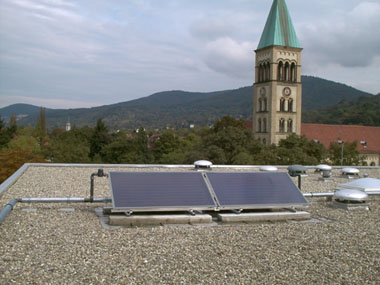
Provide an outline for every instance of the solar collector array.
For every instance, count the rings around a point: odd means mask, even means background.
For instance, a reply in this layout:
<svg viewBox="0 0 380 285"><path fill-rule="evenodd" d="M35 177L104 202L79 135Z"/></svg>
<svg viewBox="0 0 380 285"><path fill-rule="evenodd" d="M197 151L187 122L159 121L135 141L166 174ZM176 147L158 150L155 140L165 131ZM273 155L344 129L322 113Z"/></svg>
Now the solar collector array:
<svg viewBox="0 0 380 285"><path fill-rule="evenodd" d="M218 199L221 208L248 208L252 209L263 208L280 208L290 206L304 206L307 202L287 173L257 173L207 173L207 176L213 188L214 193Z"/></svg>
<svg viewBox="0 0 380 285"><path fill-rule="evenodd" d="M287 173L274 173L206 172L110 172L110 180L114 211L162 211L197 210L238 209L281 208L296 206L306 206L307 202Z"/></svg>
<svg viewBox="0 0 380 285"><path fill-rule="evenodd" d="M216 205L203 179L201 173L195 172L192 173L182 172L110 172L110 179L112 194L113 208L126 208L136 210L146 208L154 208L171 210L178 209L214 208Z"/></svg>

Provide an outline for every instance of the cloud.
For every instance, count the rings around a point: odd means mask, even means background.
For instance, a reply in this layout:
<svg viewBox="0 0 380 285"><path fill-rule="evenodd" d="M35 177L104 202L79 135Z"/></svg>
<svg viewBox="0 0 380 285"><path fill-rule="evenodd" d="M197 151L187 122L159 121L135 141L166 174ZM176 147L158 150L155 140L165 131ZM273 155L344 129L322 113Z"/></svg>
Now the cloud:
<svg viewBox="0 0 380 285"><path fill-rule="evenodd" d="M248 0L229 0L207 1L169 0L165 1L147 0L80 0L0 0L0 100L3 105L5 96L17 95L14 100L28 97L67 100L74 102L96 102L104 100L110 103L125 101L165 90L178 89L197 91L211 91L235 88L252 84L254 72L254 54L272 1ZM352 74L357 70L349 66L367 65L380 56L376 27L380 26L378 19L378 2L354 0L316 1L291 0L287 2L303 48L303 70L310 70L309 74L316 74L335 80L333 70ZM348 85L356 79L366 83L363 72L353 77L344 77ZM316 67L329 64L331 73L324 75L323 70ZM378 80L373 80L372 86L379 86ZM372 66L375 75L380 73Z"/></svg>
<svg viewBox="0 0 380 285"><path fill-rule="evenodd" d="M336 64L346 67L364 67L369 66L373 63L375 58L380 55L380 37L374 34L374 27L380 27L380 3L370 2L362 2L348 13L344 15L338 15L306 26L300 29L300 33L307 55L314 58L314 62L322 62Z"/></svg>
<svg viewBox="0 0 380 285"><path fill-rule="evenodd" d="M252 77L254 64L254 58L252 48L253 44L249 42L243 42L239 43L228 37L224 37L211 42L206 45L205 52L203 57L204 61L209 68L217 72L225 74L225 75L237 78L248 78Z"/></svg>
<svg viewBox="0 0 380 285"><path fill-rule="evenodd" d="M236 33L239 29L239 24L236 20L234 21L231 20L230 17L220 16L218 17L205 17L194 22L190 27L190 33L195 37L204 40L215 40L219 38L231 36Z"/></svg>

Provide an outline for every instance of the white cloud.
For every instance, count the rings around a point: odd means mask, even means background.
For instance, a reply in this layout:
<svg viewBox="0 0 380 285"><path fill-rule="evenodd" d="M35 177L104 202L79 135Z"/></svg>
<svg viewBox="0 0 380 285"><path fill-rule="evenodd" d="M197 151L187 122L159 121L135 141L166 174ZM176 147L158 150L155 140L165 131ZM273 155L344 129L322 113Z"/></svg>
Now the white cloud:
<svg viewBox="0 0 380 285"><path fill-rule="evenodd" d="M321 21L312 23L300 29L300 33L305 50L305 54L313 58L315 62L324 62L324 65L333 63L346 67L363 67L370 66L373 62L376 56L380 56L380 37L376 35L375 27L380 27L380 3L370 2L362 2L352 9L349 13L328 18Z"/></svg>
<svg viewBox="0 0 380 285"><path fill-rule="evenodd" d="M272 1L246 0L222 0L214 1L192 0L167 0L163 1L147 0L80 0L2 0L0 4L0 100L15 103L22 98L44 98L69 101L80 106L84 102L99 102L105 100L109 103L125 101L150 94L157 91L180 89L195 91L211 91L235 88L253 84L254 54ZM380 83L364 72L360 66L367 66L373 76L380 75L374 64L380 50L377 32L380 17L379 3L375 1L347 0L287 0L288 6L300 40L305 49L303 53L303 68L307 73L335 80L341 80L335 74L343 72L348 76L342 77L348 85L366 82L367 89L380 89ZM323 69L328 63L330 68Z"/></svg>
<svg viewBox="0 0 380 285"><path fill-rule="evenodd" d="M248 42L243 42L239 43L230 38L226 37L218 39L207 44L206 49L205 47L204 61L208 67L217 72L225 74L225 75L237 78L251 78L253 73L254 65L253 57L252 43Z"/></svg>

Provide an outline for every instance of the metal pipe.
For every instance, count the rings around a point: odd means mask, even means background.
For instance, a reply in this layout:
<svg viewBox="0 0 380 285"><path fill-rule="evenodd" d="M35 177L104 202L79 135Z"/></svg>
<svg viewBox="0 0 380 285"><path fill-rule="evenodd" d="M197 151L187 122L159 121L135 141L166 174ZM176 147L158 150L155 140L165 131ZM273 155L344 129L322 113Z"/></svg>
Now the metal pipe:
<svg viewBox="0 0 380 285"><path fill-rule="evenodd" d="M14 206L19 202L18 199L14 199L12 200L1 210L0 215L0 225L1 225L3 221L9 213L9 212L13 210Z"/></svg>
<svg viewBox="0 0 380 285"><path fill-rule="evenodd" d="M316 197L330 197L334 196L335 192L323 192L317 193L319 192L313 192L309 193L303 193L304 197L311 197L309 198ZM367 191L369 192L364 191L369 195L380 195L380 191Z"/></svg>
<svg viewBox="0 0 380 285"><path fill-rule="evenodd" d="M20 204L21 203L88 203L92 202L99 203L105 203L113 201L111 200L113 199L107 197L101 198L96 197L91 199L87 198L77 197L56 197L52 198L48 197L43 197L31 198L28 197L19 199Z"/></svg>
<svg viewBox="0 0 380 285"><path fill-rule="evenodd" d="M93 202L94 200L94 178L95 176L102 177L108 177L108 174L105 174L103 170L104 169L97 169L99 170L95 173L93 173L91 174L90 185L90 197L87 202Z"/></svg>
<svg viewBox="0 0 380 285"><path fill-rule="evenodd" d="M301 191L302 187L301 189L302 185L302 176L300 175L298 175L298 187Z"/></svg>
<svg viewBox="0 0 380 285"><path fill-rule="evenodd" d="M330 197L334 195L334 192L327 192L317 193L314 192L310 193L303 193L304 197Z"/></svg>
<svg viewBox="0 0 380 285"><path fill-rule="evenodd" d="M48 197L41 197L37 198L26 198L14 199L12 200L1 210L0 215L0 225L6 217L13 209L18 202L23 203L107 203L112 202L112 199L108 197L96 197L90 200L89 198L73 197L56 197L52 198Z"/></svg>

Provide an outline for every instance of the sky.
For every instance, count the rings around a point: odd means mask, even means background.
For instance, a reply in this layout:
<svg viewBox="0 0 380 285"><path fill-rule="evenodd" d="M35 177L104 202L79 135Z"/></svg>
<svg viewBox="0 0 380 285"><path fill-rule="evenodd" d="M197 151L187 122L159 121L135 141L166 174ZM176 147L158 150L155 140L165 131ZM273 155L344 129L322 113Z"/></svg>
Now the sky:
<svg viewBox="0 0 380 285"><path fill-rule="evenodd" d="M160 91L179 90L205 92L239 88L253 84L254 76L255 51L273 0L59 0L0 0L0 108L15 103L24 103L51 108L77 108L112 104L147 96ZM301 45L304 49L302 56L302 73L343 83L374 94L380 93L380 0L287 0L287 5Z"/></svg>

